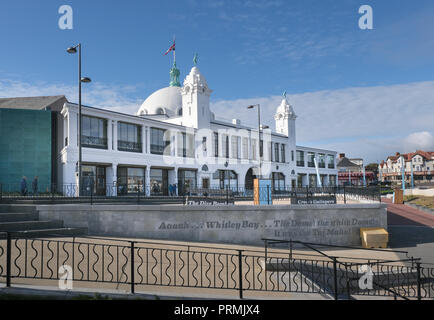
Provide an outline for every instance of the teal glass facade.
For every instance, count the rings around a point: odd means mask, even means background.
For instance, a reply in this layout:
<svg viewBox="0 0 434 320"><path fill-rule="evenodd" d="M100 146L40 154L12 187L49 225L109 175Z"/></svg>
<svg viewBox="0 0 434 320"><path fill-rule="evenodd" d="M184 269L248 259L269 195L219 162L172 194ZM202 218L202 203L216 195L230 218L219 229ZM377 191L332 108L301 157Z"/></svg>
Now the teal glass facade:
<svg viewBox="0 0 434 320"><path fill-rule="evenodd" d="M52 155L52 111L38 110L10 109L0 109L0 181L4 192L11 191L18 191L22 177L26 175L27 181L27 188L31 191L33 178L38 175L38 188L39 192L45 192L51 183Z"/></svg>

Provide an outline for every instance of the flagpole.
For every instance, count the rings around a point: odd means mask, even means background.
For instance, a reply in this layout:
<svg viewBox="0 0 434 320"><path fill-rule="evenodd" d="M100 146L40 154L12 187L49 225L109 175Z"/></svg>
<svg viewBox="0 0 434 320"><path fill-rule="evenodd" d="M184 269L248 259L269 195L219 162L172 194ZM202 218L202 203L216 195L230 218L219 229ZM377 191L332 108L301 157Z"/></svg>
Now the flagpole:
<svg viewBox="0 0 434 320"><path fill-rule="evenodd" d="M174 36L173 44L175 45L174 49L173 50L174 65L176 65L176 43L175 44L176 37Z"/></svg>

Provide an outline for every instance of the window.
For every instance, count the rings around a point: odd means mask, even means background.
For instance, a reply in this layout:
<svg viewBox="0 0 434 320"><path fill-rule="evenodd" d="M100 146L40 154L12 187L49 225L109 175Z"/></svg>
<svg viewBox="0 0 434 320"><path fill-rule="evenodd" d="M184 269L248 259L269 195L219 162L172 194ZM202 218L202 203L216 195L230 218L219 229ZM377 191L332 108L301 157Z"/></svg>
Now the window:
<svg viewBox="0 0 434 320"><path fill-rule="evenodd" d="M204 137L202 139L202 149L204 156L206 156L207 150L207 139L208 138Z"/></svg>
<svg viewBox="0 0 434 320"><path fill-rule="evenodd" d="M330 169L334 169L335 167L334 155L327 155L328 161L328 168Z"/></svg>
<svg viewBox="0 0 434 320"><path fill-rule="evenodd" d="M319 154L318 167L321 168L325 168L325 154Z"/></svg>
<svg viewBox="0 0 434 320"><path fill-rule="evenodd" d="M237 159L241 159L241 137L237 136Z"/></svg>
<svg viewBox="0 0 434 320"><path fill-rule="evenodd" d="M248 159L249 152L248 145L248 139L247 137L243 137L242 143L243 155L243 159Z"/></svg>
<svg viewBox="0 0 434 320"><path fill-rule="evenodd" d="M269 161L273 161L273 144L271 141L268 145L268 151Z"/></svg>
<svg viewBox="0 0 434 320"><path fill-rule="evenodd" d="M291 150L291 160L293 163L294 159L294 152L295 151ZM284 145L283 146L284 148Z"/></svg>
<svg viewBox="0 0 434 320"><path fill-rule="evenodd" d="M304 153L305 152L301 151L297 150L296 153L296 161L297 159L296 163L298 167L303 167L305 166Z"/></svg>
<svg viewBox="0 0 434 320"><path fill-rule="evenodd" d="M229 136L225 134L223 134L222 137L222 156L225 158L229 158Z"/></svg>
<svg viewBox="0 0 434 320"><path fill-rule="evenodd" d="M89 147L94 148L107 149L107 120L99 118L87 116L82 116L82 137L81 142L83 147Z"/></svg>
<svg viewBox="0 0 434 320"><path fill-rule="evenodd" d="M161 155L165 154L170 153L170 148L165 148L170 145L170 139L166 139L167 133L166 135L166 130L157 128L151 128L150 136L151 142L150 140L151 148L151 153Z"/></svg>
<svg viewBox="0 0 434 320"><path fill-rule="evenodd" d="M273 191L284 191L285 189L285 176L281 173L277 172L273 172L272 175L272 183Z"/></svg>
<svg viewBox="0 0 434 320"><path fill-rule="evenodd" d="M281 162L284 163L286 162L286 155L285 148L285 144L281 144ZM294 155L292 150L292 152L292 160L293 162L293 157Z"/></svg>
<svg viewBox="0 0 434 320"><path fill-rule="evenodd" d="M256 160L257 158L257 148L256 139L251 139L251 158L252 160Z"/></svg>
<svg viewBox="0 0 434 320"><path fill-rule="evenodd" d="M237 190L238 186L238 179L237 181L238 176L236 172L231 170L217 170L213 175L213 179L218 179L219 181L220 188L223 189L228 188L233 190Z"/></svg>
<svg viewBox="0 0 434 320"><path fill-rule="evenodd" d="M308 163L308 167L315 167L314 161L315 155L313 152L308 152L307 159Z"/></svg>
<svg viewBox="0 0 434 320"><path fill-rule="evenodd" d="M237 152L238 148L237 143L238 141L236 136L231 136L231 158L237 158Z"/></svg>
<svg viewBox="0 0 434 320"><path fill-rule="evenodd" d="M259 147L259 157L262 158L263 158L263 140L260 140Z"/></svg>
<svg viewBox="0 0 434 320"><path fill-rule="evenodd" d="M186 133L182 132L178 132L178 153L177 151L178 156L182 157L186 157L187 155L187 144Z"/></svg>
<svg viewBox="0 0 434 320"><path fill-rule="evenodd" d="M274 160L275 162L279 162L280 157L279 156L279 149L280 145L279 143L275 143L274 146L274 153L275 151Z"/></svg>
<svg viewBox="0 0 434 320"><path fill-rule="evenodd" d="M145 172L145 168L131 168L118 166L117 171L117 186L118 194L138 193L138 191L142 193L144 192Z"/></svg>
<svg viewBox="0 0 434 320"><path fill-rule="evenodd" d="M122 122L118 122L118 150L122 151L135 152L142 152L141 131L141 126L133 124L124 123Z"/></svg>
<svg viewBox="0 0 434 320"><path fill-rule="evenodd" d="M217 157L219 156L219 151L218 153L219 146L218 133L214 132L214 156Z"/></svg>
<svg viewBox="0 0 434 320"><path fill-rule="evenodd" d="M329 185L332 186L336 186L336 175L330 175L329 178Z"/></svg>

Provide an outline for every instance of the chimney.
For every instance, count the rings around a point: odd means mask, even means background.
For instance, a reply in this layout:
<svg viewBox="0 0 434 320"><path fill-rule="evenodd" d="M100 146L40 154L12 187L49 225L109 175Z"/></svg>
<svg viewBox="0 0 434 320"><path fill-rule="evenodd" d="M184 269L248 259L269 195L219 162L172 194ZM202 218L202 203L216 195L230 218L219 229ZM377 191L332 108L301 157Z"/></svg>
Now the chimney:
<svg viewBox="0 0 434 320"><path fill-rule="evenodd" d="M232 119L232 124L236 125L238 125L236 126L241 125L241 121L238 119Z"/></svg>
<svg viewBox="0 0 434 320"><path fill-rule="evenodd" d="M345 153L340 153L339 156L340 160L341 159L345 157Z"/></svg>

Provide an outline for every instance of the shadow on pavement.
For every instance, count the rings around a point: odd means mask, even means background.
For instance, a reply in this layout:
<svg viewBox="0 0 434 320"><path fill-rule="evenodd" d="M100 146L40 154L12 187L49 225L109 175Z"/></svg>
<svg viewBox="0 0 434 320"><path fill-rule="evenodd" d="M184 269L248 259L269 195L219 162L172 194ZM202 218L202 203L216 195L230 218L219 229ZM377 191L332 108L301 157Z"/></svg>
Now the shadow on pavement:
<svg viewBox="0 0 434 320"><path fill-rule="evenodd" d="M394 248L415 247L418 245L428 243L434 243L434 228L425 226L406 226L401 225L397 226L388 226L389 238L389 248Z"/></svg>

